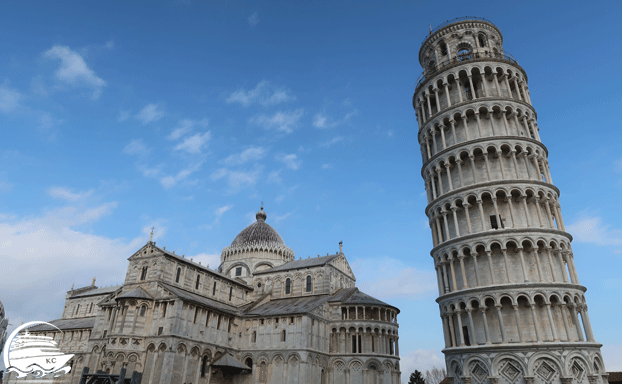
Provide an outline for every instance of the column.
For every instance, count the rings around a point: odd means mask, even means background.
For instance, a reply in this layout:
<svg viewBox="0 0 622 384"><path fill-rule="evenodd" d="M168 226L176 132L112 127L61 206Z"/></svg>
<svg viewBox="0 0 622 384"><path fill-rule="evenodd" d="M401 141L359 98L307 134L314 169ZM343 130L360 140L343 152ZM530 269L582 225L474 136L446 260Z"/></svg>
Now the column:
<svg viewBox="0 0 622 384"><path fill-rule="evenodd" d="M433 128L429 130L432 138L433 144L434 154L436 154L439 152L437 143L436 139L436 135L437 131Z"/></svg>
<svg viewBox="0 0 622 384"><path fill-rule="evenodd" d="M458 222L457 215L456 210L457 212L457 207L453 206L452 205L451 209L453 216L456 233L456 237L460 237L459 227Z"/></svg>
<svg viewBox="0 0 622 384"><path fill-rule="evenodd" d="M502 117L502 122L503 120L506 135L509 135L509 125L508 127L506 112L504 111L499 112L501 113Z"/></svg>
<svg viewBox="0 0 622 384"><path fill-rule="evenodd" d="M468 313L469 323L471 328L471 332L472 336L471 345L475 345L479 344L477 341L472 314L472 310L474 310L470 307L467 307L466 309L467 315Z"/></svg>
<svg viewBox="0 0 622 384"><path fill-rule="evenodd" d="M506 199L503 201L508 204L509 208L511 225L512 228L516 228L516 223L514 217L514 211L513 207L512 196L511 195L507 196L506 195Z"/></svg>
<svg viewBox="0 0 622 384"><path fill-rule="evenodd" d="M461 116L461 117L463 124L465 132L466 139L467 141L470 140L469 130L468 128L467 119L466 115Z"/></svg>
<svg viewBox="0 0 622 384"><path fill-rule="evenodd" d="M451 102L448 89L448 83L444 83L443 85L445 90L445 93L447 101L447 106L450 107L451 107Z"/></svg>
<svg viewBox="0 0 622 384"><path fill-rule="evenodd" d="M473 154L469 154L470 164L471 162L471 168L473 180L473 184L477 183L477 181L475 169L474 156Z"/></svg>
<svg viewBox="0 0 622 384"><path fill-rule="evenodd" d="M473 233L471 225L469 210L468 210L471 205L467 202L463 202L463 207L465 210L465 214L467 222L468 230L468 234Z"/></svg>
<svg viewBox="0 0 622 384"><path fill-rule="evenodd" d="M478 264L477 259L478 255L476 252L472 252L471 255L472 259L473 257L474 266L476 281L476 286L478 287L480 286L480 282L478 269Z"/></svg>
<svg viewBox="0 0 622 384"><path fill-rule="evenodd" d="M497 313L499 324L502 337L502 343L505 343L506 341L506 335L503 322L503 319L501 311L502 306L500 305L495 305L495 306Z"/></svg>
<svg viewBox="0 0 622 384"><path fill-rule="evenodd" d="M567 315L564 313L568 311L564 309L566 305L564 302L559 302L557 306L560 310L560 317L562 318L565 330L567 341L571 341L571 337L570 335L569 328L567 320Z"/></svg>
<svg viewBox="0 0 622 384"><path fill-rule="evenodd" d="M432 191L433 199L436 199L437 197L436 188L435 177L432 171L430 171L429 174L430 179L432 187Z"/></svg>
<svg viewBox="0 0 622 384"><path fill-rule="evenodd" d="M476 200L477 204L478 204L481 218L482 227L482 231L485 231L485 222L486 224L483 208L483 204L482 200Z"/></svg>
<svg viewBox="0 0 622 384"><path fill-rule="evenodd" d="M450 255L448 258L452 279L452 286L454 291L458 290L457 289L457 287L455 275L455 270L453 264L453 256Z"/></svg>
<svg viewBox="0 0 622 384"><path fill-rule="evenodd" d="M470 74L468 75L467 75L470 86L472 97L474 99L476 99L475 87L474 87L472 79L472 75Z"/></svg>
<svg viewBox="0 0 622 384"><path fill-rule="evenodd" d="M573 281L577 284L579 284L578 274L577 273L574 263L574 256L572 252L569 252L568 254L569 266L574 279Z"/></svg>
<svg viewBox="0 0 622 384"><path fill-rule="evenodd" d="M493 78L495 86L497 92L497 96L501 97L502 96L498 80L496 73L493 73Z"/></svg>
<svg viewBox="0 0 622 384"><path fill-rule="evenodd" d="M555 228L551 212L550 207L550 199L546 199L545 202L545 208L546 210L549 223L549 228L553 229Z"/></svg>
<svg viewBox="0 0 622 384"><path fill-rule="evenodd" d="M515 315L515 316L517 327L519 337L519 341L522 343L523 342L523 338L522 331L520 324L520 319L518 311L518 306L516 305L512 305Z"/></svg>
<svg viewBox="0 0 622 384"><path fill-rule="evenodd" d="M430 149L429 141L429 137L426 135L425 134L424 139L427 151L427 158L428 160L432 157Z"/></svg>
<svg viewBox="0 0 622 384"><path fill-rule="evenodd" d="M510 86L508 79L508 75L507 74L503 74L503 79L506 85L506 86L508 93L508 97L513 98L513 97Z"/></svg>
<svg viewBox="0 0 622 384"><path fill-rule="evenodd" d="M551 271L551 275L554 282L558 280L556 274L554 266L553 261L551 254L551 247L547 246L546 249L547 254L549 263L549 267Z"/></svg>
<svg viewBox="0 0 622 384"><path fill-rule="evenodd" d="M559 339L557 335L556 328L553 319L551 311L551 305L550 303L546 303L547 313L554 341L559 341Z"/></svg>
<svg viewBox="0 0 622 384"><path fill-rule="evenodd" d="M455 331L453 321L453 313L451 313L447 315L448 324L449 328L451 345L453 347L457 347L457 343L455 337Z"/></svg>
<svg viewBox="0 0 622 384"><path fill-rule="evenodd" d="M444 125L441 125L438 127L440 132L443 146L443 150L447 148L445 136L444 131L445 128Z"/></svg>
<svg viewBox="0 0 622 384"><path fill-rule="evenodd" d="M515 75L512 79L514 83L517 96L520 101L523 101L523 99L522 99L518 85L517 78Z"/></svg>
<svg viewBox="0 0 622 384"><path fill-rule="evenodd" d="M449 164L449 160L447 160L443 162L446 169L448 182L449 184L449 191L452 191L453 189L452 179L451 176L450 169L452 166L450 162Z"/></svg>
<svg viewBox="0 0 622 384"><path fill-rule="evenodd" d="M435 98L437 110L436 112L437 114L440 110L441 105L440 104L440 100L438 96L438 88L434 87L436 88L433 88L433 91L435 95Z"/></svg>
<svg viewBox="0 0 622 384"><path fill-rule="evenodd" d="M428 114L428 118L430 118L432 114L432 112L430 100L430 93L429 95L427 91L425 93L426 100L427 98Z"/></svg>
<svg viewBox="0 0 622 384"><path fill-rule="evenodd" d="M532 317L534 323L534 327L536 335L537 342L542 342L539 329L539 325L535 310L536 303L529 303L530 309L531 309Z"/></svg>
<svg viewBox="0 0 622 384"><path fill-rule="evenodd" d="M581 314L582 322L583 320L583 325L587 339L587 341L591 342L595 342L589 318L587 311L587 306L584 305L579 308Z"/></svg>
<svg viewBox="0 0 622 384"><path fill-rule="evenodd" d="M450 122L451 130L453 139L453 143L454 145L458 143L458 139L456 135L455 128L455 120L452 119L448 122ZM449 95L448 98L449 100Z"/></svg>
<svg viewBox="0 0 622 384"><path fill-rule="evenodd" d="M441 177L442 170L439 166L439 168L436 168L435 170L438 175L438 183L441 197L444 193L443 189L443 185Z"/></svg>
<svg viewBox="0 0 622 384"><path fill-rule="evenodd" d="M463 332L462 328L461 311L462 310L457 310L453 312L456 313L457 317L458 324L459 330L460 343L460 347L464 347L465 345Z"/></svg>
<svg viewBox="0 0 622 384"><path fill-rule="evenodd" d="M529 280L527 276L527 272L524 259L523 249L524 248L520 247L518 249L521 262L522 271L525 283L526 282L530 281Z"/></svg>
<svg viewBox="0 0 622 384"><path fill-rule="evenodd" d="M463 281L463 289L469 289L468 284L465 270L464 263L464 255L458 255L458 258L460 263Z"/></svg>
<svg viewBox="0 0 622 384"><path fill-rule="evenodd" d="M568 276L566 272L566 270L565 263L560 249L556 250L556 251L562 272L564 283L568 283Z"/></svg>
<svg viewBox="0 0 622 384"><path fill-rule="evenodd" d="M514 166L516 177L516 179L520 179L520 175L519 173L518 166L516 158L516 152L513 148L510 152Z"/></svg>
<svg viewBox="0 0 622 384"><path fill-rule="evenodd" d="M448 212L444 210L442 210L441 213L443 216L443 221L446 232L446 236L449 241L452 238L449 231L448 223L447 218L447 214Z"/></svg>
<svg viewBox="0 0 622 384"><path fill-rule="evenodd" d="M462 166L463 162L460 158L456 159L460 182L460 187L464 187L463 175L462 174L462 169L461 164Z"/></svg>
<svg viewBox="0 0 622 384"><path fill-rule="evenodd" d="M535 204L537 209L536 209L539 223L541 228L544 227L541 216L541 210L539 202L540 198L537 196L535 196L534 199Z"/></svg>
<svg viewBox="0 0 622 384"><path fill-rule="evenodd" d="M481 310L483 319L485 336L485 342L488 346L489 345L491 344L490 340L488 324L487 319L486 311L486 307L484 306L483 306L479 309Z"/></svg>
<svg viewBox="0 0 622 384"><path fill-rule="evenodd" d="M527 227L530 227L531 225L531 220L527 204L527 197L528 196L524 195L520 197L523 202L524 209L525 211L525 215L527 223Z"/></svg>
<svg viewBox="0 0 622 384"><path fill-rule="evenodd" d="M507 250L506 248L502 248L503 258L504 256L504 262L506 273L507 282L510 283L511 283L511 281L509 273L509 268L507 256Z"/></svg>
<svg viewBox="0 0 622 384"><path fill-rule="evenodd" d="M490 168L488 160L488 153L486 152L482 154L484 155L483 156L485 163L487 173L487 177L488 181L491 181L491 175Z"/></svg>
<svg viewBox="0 0 622 384"><path fill-rule="evenodd" d="M575 305L571 305L570 308L571 309L574 320L576 327L577 333L579 337L579 341L584 341L583 330L582 332L581 326L579 322L577 311L577 307Z"/></svg>
<svg viewBox="0 0 622 384"><path fill-rule="evenodd" d="M502 228L502 224L500 215L499 214L497 202L497 198L495 197L492 198L492 199L495 212L495 215L497 219L499 228Z"/></svg>
<svg viewBox="0 0 622 384"><path fill-rule="evenodd" d="M442 263L443 273L444 284L445 292L446 293L450 292L448 278L447 274L446 263Z"/></svg>

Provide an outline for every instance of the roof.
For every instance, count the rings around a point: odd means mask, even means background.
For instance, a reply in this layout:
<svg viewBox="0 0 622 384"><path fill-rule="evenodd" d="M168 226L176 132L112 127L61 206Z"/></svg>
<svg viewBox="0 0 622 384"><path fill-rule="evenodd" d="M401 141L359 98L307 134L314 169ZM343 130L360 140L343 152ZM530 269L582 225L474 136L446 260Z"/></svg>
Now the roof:
<svg viewBox="0 0 622 384"><path fill-rule="evenodd" d="M309 296L279 299L274 299L251 309L244 315L257 316L271 316L288 315L306 313L310 312L319 306L327 302L330 297L329 295L322 295L320 296Z"/></svg>
<svg viewBox="0 0 622 384"><path fill-rule="evenodd" d="M117 286L113 286L97 288L83 292L72 295L70 298L76 298L83 297L100 295L109 294L114 292L118 290L123 286L120 285L115 285Z"/></svg>
<svg viewBox="0 0 622 384"><path fill-rule="evenodd" d="M191 264L193 267L203 271L208 272L220 278L236 284L236 285L245 287L246 289L253 290L253 287L241 281L232 278L228 276L217 271L211 269L204 265L195 262L191 260L168 251L162 248L155 246L155 243L150 244L163 253L167 256L172 257L179 261L183 262L187 264Z"/></svg>
<svg viewBox="0 0 622 384"><path fill-rule="evenodd" d="M227 354L225 354L222 356L217 360L213 363L210 365L217 367L222 367L235 368L243 370L251 370L252 368L247 366L244 364L240 362L231 355Z"/></svg>
<svg viewBox="0 0 622 384"><path fill-rule="evenodd" d="M128 298L134 298L151 300L153 297L143 289L141 287L137 287L132 290L122 294L116 297L116 300Z"/></svg>
<svg viewBox="0 0 622 384"><path fill-rule="evenodd" d="M438 384L453 384L453 377L447 376Z"/></svg>
<svg viewBox="0 0 622 384"><path fill-rule="evenodd" d="M253 273L256 275L274 272L298 269L308 268L312 267L323 266L332 261L341 255L341 254L340 254L311 258L295 260L273 268L266 270Z"/></svg>
<svg viewBox="0 0 622 384"><path fill-rule="evenodd" d="M267 216L262 207L260 211L256 215L257 221L248 226L240 232L230 245L233 246L241 246L260 243L266 243L276 245L285 245L284 241L275 229L265 222Z"/></svg>
<svg viewBox="0 0 622 384"><path fill-rule="evenodd" d="M183 300L192 302L213 308L220 311L231 314L237 314L238 310L236 307L217 301L198 295L170 285L166 283L160 282L158 283L164 287L164 288Z"/></svg>
<svg viewBox="0 0 622 384"><path fill-rule="evenodd" d="M622 382L622 372L608 372L608 382L611 383L618 383Z"/></svg>
<svg viewBox="0 0 622 384"><path fill-rule="evenodd" d="M346 288L339 291L328 301L332 302L341 302L346 304L379 306L390 307L397 309L397 308L362 292L357 288Z"/></svg>
<svg viewBox="0 0 622 384"><path fill-rule="evenodd" d="M92 329L95 323L96 316L91 317L71 319L57 319L48 322L53 325L62 331L66 330L77 329ZM41 324L27 329L28 331L33 332L56 331L58 329L45 324Z"/></svg>

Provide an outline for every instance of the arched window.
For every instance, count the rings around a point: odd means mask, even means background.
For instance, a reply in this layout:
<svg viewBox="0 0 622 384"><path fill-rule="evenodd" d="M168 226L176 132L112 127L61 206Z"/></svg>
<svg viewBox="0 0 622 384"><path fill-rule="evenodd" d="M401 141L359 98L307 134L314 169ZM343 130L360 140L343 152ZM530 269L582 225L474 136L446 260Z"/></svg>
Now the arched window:
<svg viewBox="0 0 622 384"><path fill-rule="evenodd" d="M195 289L199 289L200 281L200 276L201 275L197 274L195 286Z"/></svg>
<svg viewBox="0 0 622 384"><path fill-rule="evenodd" d="M286 330L283 330L281 333L281 341L284 342L286 341Z"/></svg>
<svg viewBox="0 0 622 384"><path fill-rule="evenodd" d="M145 315L146 310L146 306L142 306L140 309L139 315L140 317L144 317Z"/></svg>
<svg viewBox="0 0 622 384"><path fill-rule="evenodd" d="M201 363L200 376L204 378L207 372L207 356L203 356Z"/></svg>
<svg viewBox="0 0 622 384"><path fill-rule="evenodd" d="M216 293L217 282L214 282L212 292L213 297Z"/></svg>
<svg viewBox="0 0 622 384"><path fill-rule="evenodd" d="M91 301L88 312L91 313L92 311L93 304Z"/></svg>
<svg viewBox="0 0 622 384"><path fill-rule="evenodd" d="M267 365L265 362L261 362L261 363L259 366L259 383L267 383Z"/></svg>
<svg viewBox="0 0 622 384"><path fill-rule="evenodd" d="M251 358L250 357L246 359L245 360L245 365L247 365L250 369L251 367L251 372L253 368L253 362Z"/></svg>
<svg viewBox="0 0 622 384"><path fill-rule="evenodd" d="M447 49L447 45L443 40L440 44L440 49L442 56L447 55L448 51Z"/></svg>
<svg viewBox="0 0 622 384"><path fill-rule="evenodd" d="M147 266L145 266L142 268L142 272L141 275L140 280L143 281L146 279L147 275L147 268L148 270Z"/></svg>
<svg viewBox="0 0 622 384"><path fill-rule="evenodd" d="M457 48L458 54L458 59L461 61L471 59L471 48L469 44L464 42L459 44L458 44Z"/></svg>
<svg viewBox="0 0 622 384"><path fill-rule="evenodd" d="M181 269L179 266L177 269L175 281L177 283L179 283L181 273Z"/></svg>
<svg viewBox="0 0 622 384"><path fill-rule="evenodd" d="M482 33L478 35L478 42L480 47L486 47L487 43L487 40L485 34Z"/></svg>
<svg viewBox="0 0 622 384"><path fill-rule="evenodd" d="M76 309L74 315L77 315L79 311L80 307L80 304L77 304Z"/></svg>
<svg viewBox="0 0 622 384"><path fill-rule="evenodd" d="M285 294L290 294L291 292L291 280L288 278L286 279Z"/></svg>
<svg viewBox="0 0 622 384"><path fill-rule="evenodd" d="M251 335L251 342L255 343L256 341L256 331L253 331Z"/></svg>
<svg viewBox="0 0 622 384"><path fill-rule="evenodd" d="M312 290L312 278L311 276L307 276L306 281L306 292L311 292Z"/></svg>
<svg viewBox="0 0 622 384"><path fill-rule="evenodd" d="M233 300L232 299L232 292L233 288L231 287L230 286L229 295L229 301Z"/></svg>

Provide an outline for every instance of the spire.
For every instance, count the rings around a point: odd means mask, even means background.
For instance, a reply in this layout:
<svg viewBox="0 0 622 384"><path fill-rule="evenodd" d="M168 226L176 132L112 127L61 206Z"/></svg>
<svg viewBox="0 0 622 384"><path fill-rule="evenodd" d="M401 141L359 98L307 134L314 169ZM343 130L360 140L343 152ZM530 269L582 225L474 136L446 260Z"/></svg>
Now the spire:
<svg viewBox="0 0 622 384"><path fill-rule="evenodd" d="M149 242L152 242L153 235L154 233L154 229L155 229L153 226L151 230Z"/></svg>
<svg viewBox="0 0 622 384"><path fill-rule="evenodd" d="M257 212L256 217L257 221L265 221L267 217L266 213L263 210L263 201L261 206L260 211Z"/></svg>

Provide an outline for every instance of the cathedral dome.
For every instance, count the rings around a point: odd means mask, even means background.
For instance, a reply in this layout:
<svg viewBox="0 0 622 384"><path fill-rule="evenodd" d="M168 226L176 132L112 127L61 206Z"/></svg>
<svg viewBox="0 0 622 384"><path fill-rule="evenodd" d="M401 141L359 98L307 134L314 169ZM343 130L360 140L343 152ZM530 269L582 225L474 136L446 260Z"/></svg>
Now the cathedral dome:
<svg viewBox="0 0 622 384"><path fill-rule="evenodd" d="M265 222L267 216L262 206L260 211L257 212L256 217L257 221L250 225L240 232L231 244L232 247L238 247L247 245L266 244L277 246L281 245L284 246L285 244L282 238L277 231Z"/></svg>

